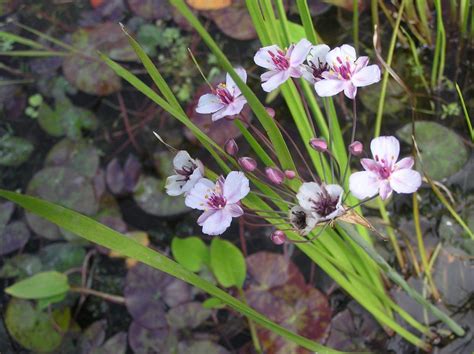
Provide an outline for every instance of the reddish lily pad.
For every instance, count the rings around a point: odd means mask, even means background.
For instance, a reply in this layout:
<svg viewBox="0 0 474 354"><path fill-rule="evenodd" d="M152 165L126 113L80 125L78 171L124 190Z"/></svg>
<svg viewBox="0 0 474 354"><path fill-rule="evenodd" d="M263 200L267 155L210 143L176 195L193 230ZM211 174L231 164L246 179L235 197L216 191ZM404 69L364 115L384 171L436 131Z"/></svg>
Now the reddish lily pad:
<svg viewBox="0 0 474 354"><path fill-rule="evenodd" d="M117 158L112 159L107 166L106 171L106 179L107 185L109 189L113 194L120 195L120 194L133 192L134 189L139 179L141 172L141 165L134 155L129 155L123 167L123 169L121 165Z"/></svg>
<svg viewBox="0 0 474 354"><path fill-rule="evenodd" d="M30 237L30 232L26 224L22 221L14 221L6 226L3 231L3 233L0 233L0 256L2 256L15 251L25 246L28 241Z"/></svg>
<svg viewBox="0 0 474 354"><path fill-rule="evenodd" d="M177 329L192 328L196 328L202 323L212 314L212 310L203 307L202 303L198 302L189 302L176 306L169 310L166 316L167 321L171 328Z"/></svg>
<svg viewBox="0 0 474 354"><path fill-rule="evenodd" d="M166 327L155 329L149 329L142 326L134 320L129 328L128 337L130 346L135 354L163 353L167 352L171 353L175 352L178 344L178 339L175 332Z"/></svg>
<svg viewBox="0 0 474 354"><path fill-rule="evenodd" d="M132 11L137 15L143 18L152 20L153 19L171 19L171 7L168 0L128 0L128 3Z"/></svg>
<svg viewBox="0 0 474 354"><path fill-rule="evenodd" d="M62 68L66 79L76 87L86 93L103 96L121 90L121 79L98 57L97 50L114 60L127 61L135 61L137 58L126 37L118 24L110 22L105 22L91 28L81 28L72 35L72 44L78 51L65 58Z"/></svg>
<svg viewBox="0 0 474 354"><path fill-rule="evenodd" d="M137 323L147 328L151 329L164 328L168 326L165 316L165 306L173 307L191 300L191 289L187 284L162 272L140 263L129 270L126 277L124 293L126 305L129 312Z"/></svg>

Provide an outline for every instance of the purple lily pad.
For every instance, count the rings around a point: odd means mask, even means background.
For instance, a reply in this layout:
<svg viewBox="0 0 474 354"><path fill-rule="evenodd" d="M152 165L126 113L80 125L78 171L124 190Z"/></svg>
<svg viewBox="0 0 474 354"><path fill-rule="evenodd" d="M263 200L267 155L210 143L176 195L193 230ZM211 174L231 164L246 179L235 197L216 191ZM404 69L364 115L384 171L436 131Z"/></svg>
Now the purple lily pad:
<svg viewBox="0 0 474 354"><path fill-rule="evenodd" d="M163 328L168 326L165 315L165 306L173 307L191 300L191 289L187 284L164 273L143 264L139 263L128 271L126 278L124 293L126 305L129 312L137 323L147 328L152 329Z"/></svg>
<svg viewBox="0 0 474 354"><path fill-rule="evenodd" d="M238 116L227 117L214 122L211 120L211 114L200 114L195 111L195 109L201 96L209 92L210 90L208 85L203 84L197 89L192 102L187 106L187 113L191 120L207 135L219 145L223 146L227 140L237 138L242 134L233 121ZM185 135L188 140L194 143L198 142L194 135L187 127L185 130ZM245 105L242 112L247 117L251 117L251 111L248 105ZM217 82L212 83L216 85L220 82L215 81Z"/></svg>
<svg viewBox="0 0 474 354"><path fill-rule="evenodd" d="M92 183L94 188L95 194L97 198L101 198L104 194L106 190L106 186L105 173L103 169L99 167L96 172L95 176L92 179Z"/></svg>
<svg viewBox="0 0 474 354"><path fill-rule="evenodd" d="M124 171L124 186L125 192L129 193L133 192L142 172L142 168L141 164L138 160L134 155L130 154L125 162L123 169Z"/></svg>
<svg viewBox="0 0 474 354"><path fill-rule="evenodd" d="M120 90L121 86L120 78L97 56L97 50L114 60L127 61L135 61L137 58L126 37L118 24L110 22L105 22L91 28L83 28L76 31L72 36L72 45L78 50L77 54L73 54L65 58L62 68L66 79L76 87L81 90L90 94L104 96Z"/></svg>
<svg viewBox="0 0 474 354"><path fill-rule="evenodd" d="M2 202L4 203L0 203L0 234L2 233L6 225L10 219L15 209L15 204L11 202Z"/></svg>
<svg viewBox="0 0 474 354"><path fill-rule="evenodd" d="M116 157L108 163L106 170L106 177L107 185L109 189L113 194L120 195L120 194L133 192L135 187L138 182L141 172L141 165L139 161L133 155L129 155L123 167L123 169L118 159Z"/></svg>
<svg viewBox="0 0 474 354"><path fill-rule="evenodd" d="M95 348L99 347L105 340L107 324L106 320L101 320L95 322L88 327L84 332L79 341L79 346L83 354L89 353Z"/></svg>
<svg viewBox="0 0 474 354"><path fill-rule="evenodd" d="M171 328L177 329L190 328L196 328L203 322L212 314L212 310L203 307L202 303L198 302L189 302L177 306L170 309L166 315L167 321Z"/></svg>
<svg viewBox="0 0 474 354"><path fill-rule="evenodd" d="M151 20L154 19L164 19L166 20L171 18L171 7L168 0L128 0L128 3L133 13L143 18Z"/></svg>
<svg viewBox="0 0 474 354"><path fill-rule="evenodd" d="M181 353L204 354L229 354L229 351L223 347L211 341L207 340L198 340L200 341L180 342L178 346L178 352Z"/></svg>
<svg viewBox="0 0 474 354"><path fill-rule="evenodd" d="M13 252L25 246L28 241L30 237L30 232L26 224L22 221L14 221L6 226L3 231L3 233L0 233L0 256Z"/></svg>
<svg viewBox="0 0 474 354"><path fill-rule="evenodd" d="M130 346L135 354L147 354L154 353L175 352L178 344L178 339L175 332L166 327L155 329L149 329L142 326L134 320L129 328L128 337Z"/></svg>
<svg viewBox="0 0 474 354"><path fill-rule="evenodd" d="M113 158L108 164L106 168L106 179L107 185L109 189L112 193L117 195L123 192L125 182L125 178L123 170L117 158Z"/></svg>

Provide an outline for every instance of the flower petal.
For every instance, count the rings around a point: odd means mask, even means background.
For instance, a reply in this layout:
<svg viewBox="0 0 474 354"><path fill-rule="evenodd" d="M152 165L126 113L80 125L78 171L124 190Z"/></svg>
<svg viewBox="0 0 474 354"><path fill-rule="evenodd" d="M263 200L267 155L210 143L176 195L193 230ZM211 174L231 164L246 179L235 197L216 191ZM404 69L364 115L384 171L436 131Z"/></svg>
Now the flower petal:
<svg viewBox="0 0 474 354"><path fill-rule="evenodd" d="M223 196L227 199L227 203L232 204L236 203L242 199L248 194L250 190L249 185L249 181L243 172L232 171L228 175L225 180L223 190Z"/></svg>
<svg viewBox="0 0 474 354"><path fill-rule="evenodd" d="M393 191L391 186L388 180L382 180L379 187L379 192L380 198L383 200L387 200L385 199L389 198Z"/></svg>
<svg viewBox="0 0 474 354"><path fill-rule="evenodd" d="M326 62L327 62L329 66L335 67L339 65L341 65L340 64L338 60L339 57L342 61L343 59L343 54L340 47L337 47L329 51L326 57Z"/></svg>
<svg viewBox="0 0 474 354"><path fill-rule="evenodd" d="M289 58L290 66L295 67L299 66L300 65L305 61L312 46L311 42L310 42L305 38L303 38L296 44Z"/></svg>
<svg viewBox="0 0 474 354"><path fill-rule="evenodd" d="M180 170L184 168L182 167L192 167L193 163L193 159L190 156L188 152L184 150L180 150L175 156L173 160L173 166L175 170Z"/></svg>
<svg viewBox="0 0 474 354"><path fill-rule="evenodd" d="M235 97L239 96L241 93L240 89L238 87L228 72L226 75L226 86L230 93ZM235 68L234 70L236 71L237 75L241 78L244 83L246 83L247 79L247 74L245 69L241 68Z"/></svg>
<svg viewBox="0 0 474 354"><path fill-rule="evenodd" d="M272 58L269 53L271 50L274 54L275 53L280 50L282 50L276 45L270 45L272 46L267 46L259 49L255 55L254 57L254 61L257 65L267 69L274 69L275 67Z"/></svg>
<svg viewBox="0 0 474 354"><path fill-rule="evenodd" d="M204 94L204 95L200 97L197 107L195 109L197 113L204 114L213 113L223 108L224 106L219 97L213 94Z"/></svg>
<svg viewBox="0 0 474 354"><path fill-rule="evenodd" d="M355 48L349 45L345 44L341 46L341 51L343 55L343 61L348 60L352 62L356 61L356 57L357 59Z"/></svg>
<svg viewBox="0 0 474 354"><path fill-rule="evenodd" d="M243 96L239 96L233 102L229 104L223 109L217 112L212 115L212 121L216 121L224 117L229 116L233 116L238 114L242 111L243 107L247 102L245 98Z"/></svg>
<svg viewBox="0 0 474 354"><path fill-rule="evenodd" d="M317 94L322 97L326 97L333 96L337 94L345 89L346 82L345 80L325 79L319 81L315 83L314 87Z"/></svg>
<svg viewBox="0 0 474 354"><path fill-rule="evenodd" d="M399 141L395 137L391 136L382 136L373 139L370 146L372 154L375 160L379 162L388 164L390 167L394 165L398 159L400 147Z"/></svg>
<svg viewBox="0 0 474 354"><path fill-rule="evenodd" d="M227 204L225 208L228 213L233 217L239 217L243 215L244 213L244 212L240 205L236 204Z"/></svg>
<svg viewBox="0 0 474 354"><path fill-rule="evenodd" d="M207 207L207 200L206 196L213 191L215 184L208 179L202 178L191 190L186 196L185 201L185 205L191 208L201 210L205 210Z"/></svg>
<svg viewBox="0 0 474 354"><path fill-rule="evenodd" d="M375 173L377 173L381 167L379 163L374 160L366 158L364 158L360 160L361 164L366 171L371 171Z"/></svg>
<svg viewBox="0 0 474 354"><path fill-rule="evenodd" d="M354 99L357 93L357 87L353 84L351 82L347 82L344 89L344 94L350 99Z"/></svg>
<svg viewBox="0 0 474 354"><path fill-rule="evenodd" d="M313 201L317 201L319 199L319 195L322 191L320 185L315 182L306 182L301 185L296 196L299 204L303 209L311 210L313 206Z"/></svg>
<svg viewBox="0 0 474 354"><path fill-rule="evenodd" d="M377 175L372 172L368 171L362 171L351 174L349 181L349 188L351 192L355 197L359 199L363 199L368 198L374 196L378 193L380 183Z"/></svg>
<svg viewBox="0 0 474 354"><path fill-rule="evenodd" d="M367 66L367 65L369 61L369 57L365 56L361 56L355 61L355 65L354 72L356 72Z"/></svg>
<svg viewBox="0 0 474 354"><path fill-rule="evenodd" d="M409 169L401 169L393 172L390 177L389 182L390 180L390 186L398 193L413 193L421 186L422 180L420 173L417 171Z"/></svg>
<svg viewBox="0 0 474 354"><path fill-rule="evenodd" d="M183 188L185 184L185 181L184 181L182 176L178 175L172 175L167 178L165 187L166 191L167 194L171 196L176 196L180 195L184 193Z"/></svg>
<svg viewBox="0 0 474 354"><path fill-rule="evenodd" d="M322 64L326 63L326 57L330 50L330 47L325 44L320 44L312 47L308 56L308 62L312 63L317 67L319 67L320 63Z"/></svg>
<svg viewBox="0 0 474 354"><path fill-rule="evenodd" d="M414 163L414 158L412 157L406 157L404 158L403 158L395 164L395 169L410 169L413 167Z"/></svg>
<svg viewBox="0 0 474 354"><path fill-rule="evenodd" d="M285 70L286 71L281 71L275 72L275 74L268 78L267 82L262 83L262 87L264 91L269 92L273 91L286 81L290 76L289 72Z"/></svg>
<svg viewBox="0 0 474 354"><path fill-rule="evenodd" d="M360 87L367 86L380 81L381 76L380 69L377 65L370 65L358 71L352 76L351 81L355 86Z"/></svg>
<svg viewBox="0 0 474 354"><path fill-rule="evenodd" d="M229 213L224 210L226 209L221 209L214 212L213 214L206 217L201 226L203 226L202 231L204 234L211 235L219 235L223 233L230 225L232 221L232 217Z"/></svg>

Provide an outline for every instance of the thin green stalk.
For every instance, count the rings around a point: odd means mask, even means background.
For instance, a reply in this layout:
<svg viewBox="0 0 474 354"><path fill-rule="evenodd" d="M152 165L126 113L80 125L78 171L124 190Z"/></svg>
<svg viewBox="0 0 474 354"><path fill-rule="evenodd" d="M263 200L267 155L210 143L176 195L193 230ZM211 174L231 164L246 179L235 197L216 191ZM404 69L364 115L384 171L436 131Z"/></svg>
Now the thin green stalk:
<svg viewBox="0 0 474 354"><path fill-rule="evenodd" d="M471 139L471 141L473 141L474 143L474 132L469 114L463 97L462 93L458 84L456 82L455 85L461 104L466 122L466 123L468 127Z"/></svg>
<svg viewBox="0 0 474 354"><path fill-rule="evenodd" d="M12 33L1 31L0 32L0 38L7 42L10 42L22 44L33 48L40 49L49 49L46 47L42 44L24 37Z"/></svg>
<svg viewBox="0 0 474 354"><path fill-rule="evenodd" d="M304 27L307 39L312 43L316 44L320 43L315 29L313 23L311 15L309 10L308 5L306 0L296 0L298 11L300 15L303 26Z"/></svg>
<svg viewBox="0 0 474 354"><path fill-rule="evenodd" d="M445 63L446 47L446 34L443 21L442 7L441 0L434 0L435 7L436 11L436 40L431 77L431 84L433 88L439 85L443 76Z"/></svg>
<svg viewBox="0 0 474 354"><path fill-rule="evenodd" d="M67 56L71 54L69 53L56 51L38 50L39 51L33 50L13 50L15 51L0 52L0 56L24 57L41 57L62 56Z"/></svg>
<svg viewBox="0 0 474 354"><path fill-rule="evenodd" d="M250 317L247 317L250 332L253 345L257 353L262 353L262 349L260 343L256 329L254 324ZM238 290L242 301L244 304L248 305L246 299L245 294L242 288L239 288Z"/></svg>
<svg viewBox="0 0 474 354"><path fill-rule="evenodd" d="M385 70L383 74L382 84L378 106L377 111L375 124L374 137L378 137L380 134L382 123L382 119L384 108L386 94L389 76L388 70ZM386 62L388 66L391 66L394 51L401 21L403 12L405 6L406 0L402 0L399 10L397 14L397 18L390 42L389 49Z"/></svg>
<svg viewBox="0 0 474 354"><path fill-rule="evenodd" d="M276 0L276 5L278 13L279 19L279 23L281 27L282 31L282 34L285 40L286 45L290 45L291 43L290 34L287 22L286 12L284 7L283 0Z"/></svg>
<svg viewBox="0 0 474 354"><path fill-rule="evenodd" d="M407 31L402 28L401 28L408 42L417 71L418 75L419 76L423 86L425 88L426 92L430 92L430 87L425 77L423 65L421 63L418 55L417 48L415 43Z"/></svg>
<svg viewBox="0 0 474 354"><path fill-rule="evenodd" d="M356 50L356 52L359 52L359 1L357 0L353 0L353 38L354 46Z"/></svg>

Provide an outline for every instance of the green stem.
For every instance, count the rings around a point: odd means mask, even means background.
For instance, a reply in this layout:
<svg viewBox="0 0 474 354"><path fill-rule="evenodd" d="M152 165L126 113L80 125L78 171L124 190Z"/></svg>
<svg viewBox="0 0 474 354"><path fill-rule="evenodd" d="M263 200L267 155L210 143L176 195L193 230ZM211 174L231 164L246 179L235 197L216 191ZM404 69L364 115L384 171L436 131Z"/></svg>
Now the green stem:
<svg viewBox="0 0 474 354"><path fill-rule="evenodd" d="M262 353L262 350L258 336L255 325L252 320L248 317L247 318L250 332L254 348L257 352L258 353ZM242 288L238 289L242 302L247 305L248 305L245 295L245 294Z"/></svg>

